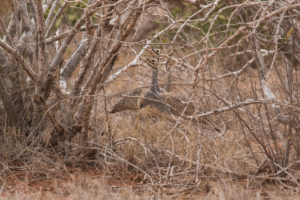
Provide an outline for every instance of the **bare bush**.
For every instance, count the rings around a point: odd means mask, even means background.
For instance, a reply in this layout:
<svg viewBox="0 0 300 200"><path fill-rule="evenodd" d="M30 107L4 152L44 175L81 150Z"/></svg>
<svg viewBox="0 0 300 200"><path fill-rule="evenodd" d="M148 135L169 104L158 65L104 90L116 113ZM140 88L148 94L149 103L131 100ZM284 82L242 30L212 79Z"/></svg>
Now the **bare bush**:
<svg viewBox="0 0 300 200"><path fill-rule="evenodd" d="M5 120L5 126L0 133L4 135L11 128L21 134L25 144L32 148L41 144L59 151L66 147L79 151L82 157L67 161L71 163L82 158L90 159L105 169L125 174L124 166L144 175L144 179L154 186L165 187L174 183L182 192L199 186L205 174L222 174L230 176L285 181L298 185L298 176L300 152L299 140L300 120L299 109L300 27L299 14L300 2L284 0L276 1L190 1L132 0L105 1L98 0L78 1L40 0L13 1L11 10L1 18L0 63L0 88L1 110L6 112L0 116ZM142 92L141 88L147 90L158 86L162 97L155 100L167 106L163 112L152 105L136 104L136 113L129 111L113 115L108 112L119 96L139 99ZM152 56L147 53L150 48L161 49L157 66L158 80L149 82L149 70L145 66L145 56ZM172 104L172 98L182 106L176 110L176 103ZM141 93L130 93L137 90Z"/></svg>

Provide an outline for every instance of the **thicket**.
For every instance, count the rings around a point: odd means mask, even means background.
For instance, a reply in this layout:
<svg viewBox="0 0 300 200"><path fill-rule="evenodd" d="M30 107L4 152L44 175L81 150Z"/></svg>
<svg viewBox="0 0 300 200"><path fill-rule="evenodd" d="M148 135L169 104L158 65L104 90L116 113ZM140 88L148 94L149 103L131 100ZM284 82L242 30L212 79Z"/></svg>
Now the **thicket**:
<svg viewBox="0 0 300 200"><path fill-rule="evenodd" d="M0 47L0 114L1 158L9 167L18 160L26 161L44 151L47 156L42 158L44 163L52 163L47 159L56 154L62 154L71 163L85 161L120 173L127 170L133 170L144 175L144 180L161 187L176 183L179 188L196 187L206 175L215 172L216 176L249 177L266 180L276 180L284 184L299 185L298 175L300 154L299 135L300 126L299 103L300 6L299 1L282 0L278 1L234 1L201 1L123 0L113 1L107 0L71 1L49 0L15 0L7 4L10 9L4 12L0 21L1 34ZM150 87L142 61L146 50L153 47L162 49L160 73L162 77L171 74L171 92L194 104L198 111L184 119L179 116L172 122L165 119L158 120L153 117L140 117L130 112L113 115L108 114L108 107L120 94L125 95L137 87ZM201 120L209 118L220 131L213 129ZM129 75L129 71L137 67L141 70ZM160 86L164 87L165 79L160 78Z"/></svg>

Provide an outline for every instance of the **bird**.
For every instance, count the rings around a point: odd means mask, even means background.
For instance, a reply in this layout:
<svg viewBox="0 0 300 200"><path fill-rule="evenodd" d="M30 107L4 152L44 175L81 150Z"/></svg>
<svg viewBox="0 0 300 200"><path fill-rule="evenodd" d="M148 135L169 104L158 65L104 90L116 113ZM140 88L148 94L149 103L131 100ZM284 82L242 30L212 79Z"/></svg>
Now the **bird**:
<svg viewBox="0 0 300 200"><path fill-rule="evenodd" d="M161 53L160 49L152 49L147 50L151 53L151 57L145 59L146 63L148 67L152 68L152 78L151 85L150 89L145 90L141 88L137 89L132 92L127 96L120 99L117 103L112 106L110 113L114 113L119 112L126 110L139 110L145 107L149 106L155 109L164 114L163 116L171 116L171 119L176 119L175 116L181 116L182 118L186 118L193 115L198 113L194 103L186 99L180 98L176 96L170 92L164 91L159 87L158 80L158 67ZM205 122L210 125L216 130L219 131L219 129L208 119L201 119L202 122ZM170 119L170 117L166 118ZM195 120L198 121L198 119Z"/></svg>
<svg viewBox="0 0 300 200"><path fill-rule="evenodd" d="M142 94L144 92L142 88L141 88L133 90L128 96L123 97L118 101L114 104L109 112L110 113L114 113L121 112L127 110L137 110L138 108L137 104L138 100Z"/></svg>
<svg viewBox="0 0 300 200"><path fill-rule="evenodd" d="M178 116L183 114L184 115L193 115L195 111L195 107L193 103L183 99L175 96L171 93L163 90L159 87L158 80L158 66L161 55L161 50L159 49L151 48L146 50L150 53L151 57L146 58L145 61L148 67L152 68L152 78L151 85L150 89L146 90L142 88L136 89L127 96L123 97L116 103L112 107L109 113L113 113L120 112L126 110L138 110L149 105L157 109L162 112L164 112Z"/></svg>
<svg viewBox="0 0 300 200"><path fill-rule="evenodd" d="M152 68L152 80L150 89L140 88L134 90L126 96L121 98L118 102L114 104L109 112L110 113L115 113L120 112L126 110L138 110L148 105L152 105L163 108L161 110L165 110L166 112L166 106L162 105L161 102L162 100L159 94L161 92L159 87L158 84L157 78L158 74L158 65L159 59L160 51L161 50L152 48L146 50L151 53L151 57L145 59L145 61L148 67Z"/></svg>

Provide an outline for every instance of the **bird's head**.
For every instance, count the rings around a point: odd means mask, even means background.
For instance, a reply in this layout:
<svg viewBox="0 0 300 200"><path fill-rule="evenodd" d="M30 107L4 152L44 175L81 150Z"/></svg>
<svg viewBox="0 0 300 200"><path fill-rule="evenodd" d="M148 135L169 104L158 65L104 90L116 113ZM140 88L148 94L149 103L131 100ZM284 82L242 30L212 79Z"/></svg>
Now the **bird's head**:
<svg viewBox="0 0 300 200"><path fill-rule="evenodd" d="M151 57L146 59L147 66L151 67L152 69L156 69L157 71L158 67L159 59L157 58Z"/></svg>
<svg viewBox="0 0 300 200"><path fill-rule="evenodd" d="M152 56L158 58L162 57L161 56L161 52L162 53L160 49L154 48L148 48L147 50L151 55Z"/></svg>

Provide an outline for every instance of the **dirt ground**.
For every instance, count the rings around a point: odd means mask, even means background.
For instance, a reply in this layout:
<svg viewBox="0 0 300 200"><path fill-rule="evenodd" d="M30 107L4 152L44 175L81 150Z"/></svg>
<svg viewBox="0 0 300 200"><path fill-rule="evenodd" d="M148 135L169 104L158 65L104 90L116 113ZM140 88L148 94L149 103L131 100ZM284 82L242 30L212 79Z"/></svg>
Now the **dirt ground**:
<svg viewBox="0 0 300 200"><path fill-rule="evenodd" d="M300 199L297 189L289 189L282 186L270 183L258 185L256 184L251 184L251 180L229 180L215 181L211 180L206 183L206 190L200 191L195 190L182 192L179 194L175 189L165 187L161 188L152 188L151 185L136 180L140 175L129 174L127 179L121 179L105 174L99 170L92 169L84 171L77 169L64 173L58 173L49 171L31 172L15 172L2 181L0 199L175 199L263 199Z"/></svg>

